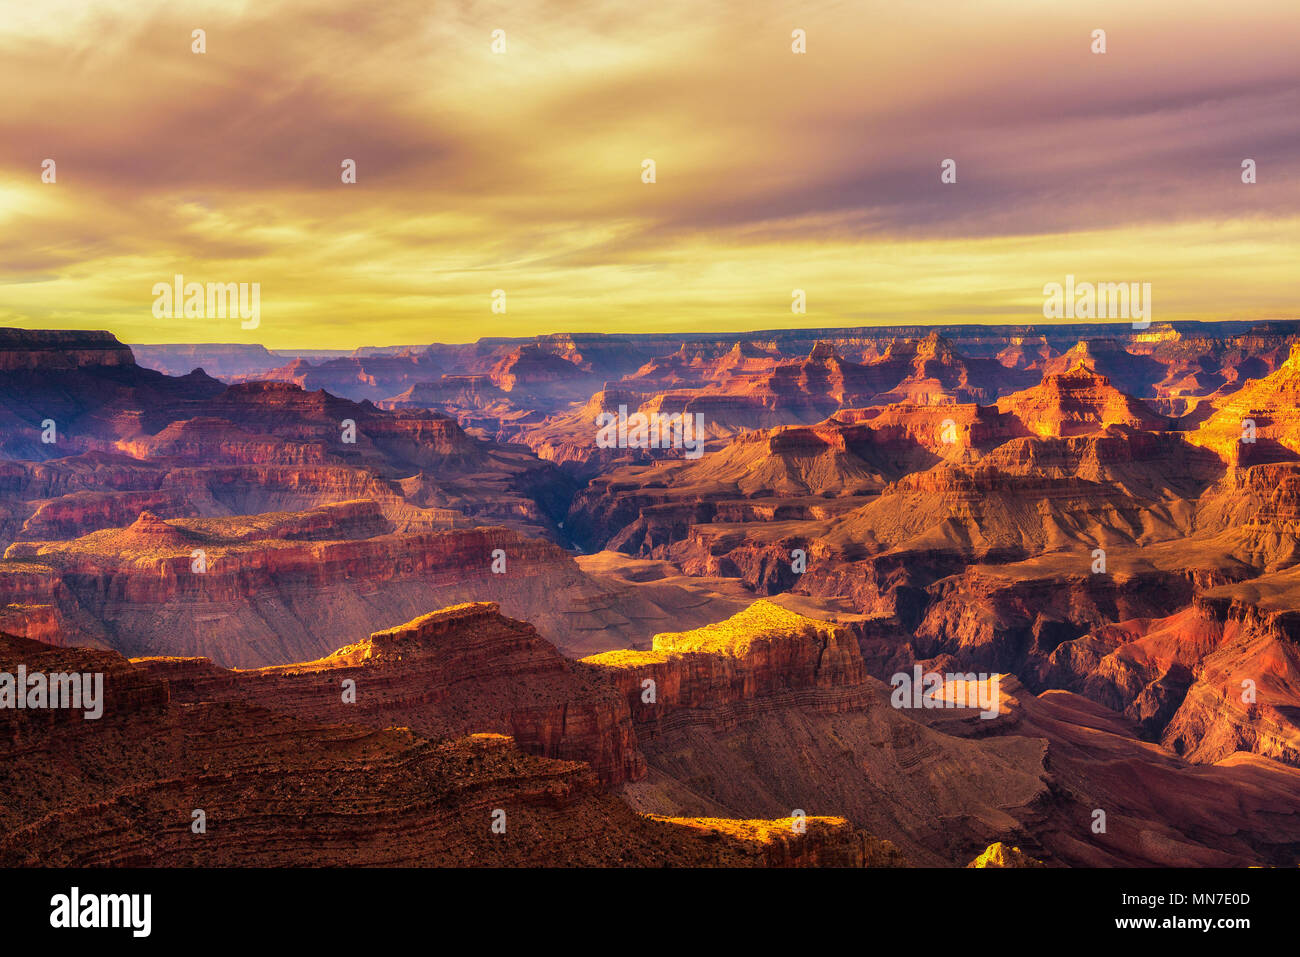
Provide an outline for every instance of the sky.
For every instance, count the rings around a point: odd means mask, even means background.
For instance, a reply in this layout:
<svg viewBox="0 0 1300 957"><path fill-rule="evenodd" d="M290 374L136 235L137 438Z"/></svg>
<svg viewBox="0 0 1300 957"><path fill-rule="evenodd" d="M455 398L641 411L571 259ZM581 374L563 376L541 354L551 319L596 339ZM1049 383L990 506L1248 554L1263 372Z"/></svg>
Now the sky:
<svg viewBox="0 0 1300 957"><path fill-rule="evenodd" d="M1234 6L1195 0L1067 4L1044 0L777 3L766 0L510 0L506 2L0 0L0 325L50 329L109 329L125 342L251 342L274 348L343 348L569 332L684 332L914 323L1043 322L1044 284L1076 281L1150 283L1153 321L1300 317L1300 4L1282 0ZM259 284L258 327L225 316L155 316L155 285L184 281ZM1257 182L1242 183L1242 160L1255 160ZM805 291L806 313L791 312L793 289ZM806 53L793 53L792 31L805 31ZM356 183L342 182L346 159L356 161ZM957 181L942 182L941 165L953 159ZM643 182L644 160L655 162L655 183ZM1094 53L1096 29L1105 30L1106 53ZM54 182L43 182L44 160L54 159Z"/></svg>

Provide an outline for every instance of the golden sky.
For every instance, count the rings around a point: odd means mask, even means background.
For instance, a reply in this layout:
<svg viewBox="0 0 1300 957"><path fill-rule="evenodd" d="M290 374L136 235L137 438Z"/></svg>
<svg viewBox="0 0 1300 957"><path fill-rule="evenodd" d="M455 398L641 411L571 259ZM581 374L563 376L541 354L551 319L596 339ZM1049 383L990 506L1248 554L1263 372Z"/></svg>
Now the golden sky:
<svg viewBox="0 0 1300 957"><path fill-rule="evenodd" d="M500 2L0 0L0 326L110 329L126 342L261 342L273 348L344 348L569 331L678 332L898 323L1042 321L1043 284L1065 280L1152 283L1153 320L1296 317L1300 222L1300 5L1274 0L1235 7L1209 2L833 2L564 0ZM261 325L253 331L228 318L154 318L152 286L180 274L192 282L260 282ZM790 313L793 288L807 290L807 315ZM1241 183L1242 159L1256 160L1258 183ZM940 183L940 163L956 160L957 183ZM791 53L792 30L806 30L807 54ZM342 160L356 160L357 184L341 183ZM492 290L506 290L506 314L491 312ZM1090 52L1096 28L1106 30L1106 54ZM206 53L192 53L193 30L206 30ZM55 159L57 182L41 182L44 159ZM644 159L655 160L657 183L642 183ZM505 53L492 52L492 31L505 31Z"/></svg>

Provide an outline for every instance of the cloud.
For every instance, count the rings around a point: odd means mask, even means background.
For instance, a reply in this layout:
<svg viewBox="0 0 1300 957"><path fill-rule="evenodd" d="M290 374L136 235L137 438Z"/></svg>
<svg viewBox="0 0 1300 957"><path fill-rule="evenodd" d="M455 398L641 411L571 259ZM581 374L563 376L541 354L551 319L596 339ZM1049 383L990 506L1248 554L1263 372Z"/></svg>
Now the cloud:
<svg viewBox="0 0 1300 957"><path fill-rule="evenodd" d="M803 285L820 309L808 324L1017 315L1016 295L1068 271L1103 270L1114 281L1162 276L1173 317L1294 313L1295 220L1300 214L1300 93L1290 41L1300 16L1291 3L1260 3L1239 19L1174 3L1092 5L1084 14L1035 3L862 4L525 2L436 4L417 2L113 3L57 1L38 19L21 3L0 19L0 85L13 92L0 125L0 310L28 325L99 323L133 341L259 338L278 346L461 339L567 329L742 328L788 324L789 288ZM262 282L264 322L256 334L153 319L148 289L179 271L203 280ZM487 311L492 288L511 292L507 316ZM1107 29L1108 53L1089 53L1091 30ZM1257 160L1259 183L1241 184L1240 161ZM40 183L40 162L57 160L58 184ZM807 30L808 54L790 53L793 28ZM956 159L958 183L941 184L938 164ZM357 185L339 182L342 159L357 161ZM191 30L207 30L207 54L191 53ZM658 182L640 182L642 159L656 160ZM494 29L505 30L507 53L492 54Z"/></svg>

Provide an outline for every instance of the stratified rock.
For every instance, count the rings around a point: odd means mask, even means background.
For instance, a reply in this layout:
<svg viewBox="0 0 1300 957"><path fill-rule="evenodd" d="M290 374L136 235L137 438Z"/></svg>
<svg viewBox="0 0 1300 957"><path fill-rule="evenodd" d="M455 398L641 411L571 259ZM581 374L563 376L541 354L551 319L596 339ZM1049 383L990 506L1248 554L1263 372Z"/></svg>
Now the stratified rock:
<svg viewBox="0 0 1300 957"><path fill-rule="evenodd" d="M1210 448L1228 464L1245 466L1278 461L1295 461L1300 454L1300 343L1293 345L1286 361L1273 373L1260 379L1245 382L1239 390L1216 402L1213 414L1188 436L1190 442Z"/></svg>
<svg viewBox="0 0 1300 957"><path fill-rule="evenodd" d="M570 663L529 624L503 616L495 603L479 602L449 607L371 636L319 660L247 671L226 671L201 658L136 658L150 674L168 679L177 701L199 702L235 699L326 723L357 723L379 728L401 726L429 738L457 737L477 730L511 735L523 750L540 756L586 761L606 784L618 785L645 773L623 697L585 667ZM350 681L355 695L343 694Z"/></svg>
<svg viewBox="0 0 1300 957"><path fill-rule="evenodd" d="M835 818L808 818L801 835L778 836L789 821L668 821L637 813L602 787L588 764L525 755L508 736L486 732L434 741L404 728L321 722L300 714L291 701L283 712L238 697L172 700L172 688L193 696L196 686L110 652L58 649L0 634L0 673L27 668L74 673L94 671L104 674L105 712L95 721L68 710L0 710L0 865L11 867L522 866L898 866L893 849ZM462 608L414 625L410 633L376 636L369 658L400 670L411 662L411 646L427 638L443 643L483 610ZM267 692L267 704L276 704L277 679L247 674L227 682Z"/></svg>
<svg viewBox="0 0 1300 957"><path fill-rule="evenodd" d="M1140 401L1114 387L1109 380L1083 361L1063 372L1046 374L1039 385L999 400L997 408L1016 416L1031 434L1048 437L1058 437L1094 433L1113 425L1122 425L1154 431L1166 429L1169 423L1152 412Z"/></svg>

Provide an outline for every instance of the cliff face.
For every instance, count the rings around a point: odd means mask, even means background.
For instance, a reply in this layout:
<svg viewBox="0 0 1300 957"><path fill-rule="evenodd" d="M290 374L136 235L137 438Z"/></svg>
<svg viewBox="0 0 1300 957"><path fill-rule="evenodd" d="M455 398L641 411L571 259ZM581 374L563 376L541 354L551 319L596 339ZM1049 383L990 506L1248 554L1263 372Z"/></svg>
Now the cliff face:
<svg viewBox="0 0 1300 957"><path fill-rule="evenodd" d="M867 676L855 636L847 628L803 616L764 600L724 621L691 632L657 635L649 652L611 652L583 659L609 677L626 699L650 773L622 790L634 807L659 813L717 816L719 811L741 817L776 817L820 814L834 807L855 826L891 841L910 862L934 864L953 863L950 855L986 845L992 807L1029 807L1045 799L1041 747L1035 742L988 748L928 731L905 712L888 706L888 690ZM960 795L938 784L920 769L937 759L966 777ZM939 819L949 822L942 834L934 826Z"/></svg>
<svg viewBox="0 0 1300 957"><path fill-rule="evenodd" d="M135 366L135 360L130 348L116 339L111 333L99 331L41 331L10 328L0 328L0 372L63 370L94 368L117 368Z"/></svg>
<svg viewBox="0 0 1300 957"><path fill-rule="evenodd" d="M1294 689L1300 685L1300 614L1293 609L1300 576L1289 570L1200 591L1185 607L1169 616L1137 619L1122 626L1104 626L1057 648L1043 674L1046 682L1073 689L1134 719L1148 737L1197 764L1219 762L1238 752L1254 753L1300 767L1300 727L1295 718L1300 700Z"/></svg>
<svg viewBox="0 0 1300 957"><path fill-rule="evenodd" d="M67 643L68 637L54 605L48 604L31 604L16 603L0 606L0 631L15 636L34 640L55 646Z"/></svg>
<svg viewBox="0 0 1300 957"><path fill-rule="evenodd" d="M1062 690L1035 697L1011 675L1000 675L997 714L989 719L970 709L892 708L889 689L867 676L856 644L845 630L760 602L726 622L687 633L657 636L652 651L610 653L586 659L607 674L626 696L649 771L644 779L623 785L622 792L635 807L661 814L762 816L814 814L833 806L854 826L889 840L910 861L927 864L1002 866L1121 863L1149 865L1191 860L1203 864L1286 859L1289 843L1300 833L1293 800L1286 796L1300 772L1263 759L1197 767L1139 740L1133 721ZM1093 835L1086 825L1093 807L1112 809L1115 835ZM1223 807L1224 796L1235 788L1249 794L1252 811ZM964 670L959 658L928 662L927 671Z"/></svg>
<svg viewBox="0 0 1300 957"><path fill-rule="evenodd" d="M168 489L121 492L74 492L39 504L15 535L28 540L58 540L78 537L91 531L129 525L144 511L154 511L169 517L189 517L198 513L194 506Z"/></svg>
<svg viewBox="0 0 1300 957"><path fill-rule="evenodd" d="M574 685L559 656L523 624L502 618L490 605L447 609L342 650L324 661L261 672L225 673L201 661L161 660L129 662L111 652L59 649L0 634L0 673L30 670L104 674L104 712L97 721L59 710L0 710L0 864L12 866L899 866L897 851L837 818L808 817L796 834L789 821L668 819L639 814L603 787L587 763L536 756L546 743L530 741L527 755L507 736L489 732L461 737L447 727L482 720L497 725L510 696L599 693L614 707L622 703L609 686ZM357 703L344 715L314 694L316 686L344 675L358 681ZM429 728L391 727L391 720L407 716ZM572 729L560 741L575 748Z"/></svg>
<svg viewBox="0 0 1300 957"><path fill-rule="evenodd" d="M502 616L495 602L456 605L371 636L317 661L233 673L208 664L204 659L140 659L150 674L168 679L177 701L241 700L326 723L352 722L379 728L401 725L429 738L457 737L478 730L511 735L528 754L588 762L606 785L637 779L645 772L626 707L618 695L580 666L572 665L529 624ZM345 701L342 689L347 681L355 682L355 702Z"/></svg>
<svg viewBox="0 0 1300 957"><path fill-rule="evenodd" d="M1265 377L1243 383L1240 389L1215 402L1214 412L1189 435L1189 441L1212 450L1229 464L1243 466L1275 461L1294 461L1300 454L1300 415L1297 410L1300 399L1300 344L1294 344L1283 365Z"/></svg>
<svg viewBox="0 0 1300 957"><path fill-rule="evenodd" d="M1198 502L1198 523L1207 528L1247 530L1260 553L1280 545L1285 549L1286 539L1295 537L1300 531L1300 463L1274 463L1230 469L1220 484L1209 490ZM1267 560L1269 565L1291 564L1295 560L1290 553L1280 550Z"/></svg>
<svg viewBox="0 0 1300 957"><path fill-rule="evenodd" d="M518 390L534 390L559 383L571 383L574 379L585 378L591 373L563 356L548 352L535 345L526 345L516 349L494 364L488 375L492 382L503 391L509 393Z"/></svg>
<svg viewBox="0 0 1300 957"><path fill-rule="evenodd" d="M326 506L312 512L253 522L247 519L186 519L167 522L147 512L127 529L107 530L62 543L15 543L0 564L0 603L55 604L70 625L129 654L205 655L227 665L252 666L312 658L379 624L400 622L448 601L482 598L500 600L515 609L529 608L560 641L573 624L594 625L573 614L574 603L602 592L559 547L499 527L405 534L384 532L374 504L360 503L353 507ZM202 570L196 570L196 552L203 552Z"/></svg>
<svg viewBox="0 0 1300 957"><path fill-rule="evenodd" d="M919 659L954 654L972 667L1024 673L1061 643L1107 621L1155 617L1170 613L1192 599L1196 583L1193 572L1116 570L1104 576L1090 573L1090 553L1080 553L1072 570L1057 566L1031 564L1021 571L974 568L930 586L931 604L915 633L911 648Z"/></svg>
<svg viewBox="0 0 1300 957"><path fill-rule="evenodd" d="M626 699L641 737L654 736L666 728L681 728L697 722L718 731L730 728L758 711L804 706L831 713L863 707L870 696L865 686L866 674L854 636L845 628L810 619L761 599L722 623L683 633L655 635L651 651L616 651L586 658L584 662L605 670ZM647 681L653 681L653 700L647 700Z"/></svg>

